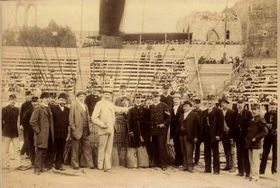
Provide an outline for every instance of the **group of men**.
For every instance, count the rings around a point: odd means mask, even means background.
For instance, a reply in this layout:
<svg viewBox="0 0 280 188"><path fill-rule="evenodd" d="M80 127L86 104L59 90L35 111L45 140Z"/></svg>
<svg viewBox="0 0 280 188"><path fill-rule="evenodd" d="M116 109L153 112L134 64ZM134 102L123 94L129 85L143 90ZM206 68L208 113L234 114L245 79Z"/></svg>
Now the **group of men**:
<svg viewBox="0 0 280 188"><path fill-rule="evenodd" d="M180 170L193 172L195 164L198 164L200 157L200 144L204 143L205 173L212 173L212 164L214 174L220 174L220 166L219 143L222 142L226 160L225 170L234 172L238 166L238 175L248 177L252 180L258 180L259 174L265 172L268 155L272 146L273 156L272 173L277 173L277 139L277 104L273 102L264 117L260 114L260 104L251 104L251 112L246 108L243 99L239 100L234 111L228 107L229 101L224 97L216 101L213 95L204 100L196 98L182 98L179 93L169 94L169 88L164 86L161 96L157 91L146 97L139 94L131 96L126 93L126 86L122 85L119 96L113 96L113 91L94 87L89 95L82 91L77 93L75 101L71 101L70 109L66 105L68 98L67 94L61 93L57 99L57 104L50 104L50 93L42 92L40 98L32 96L31 92L26 92L27 100L22 106L20 111L15 107L16 95L9 95L10 104L2 110L2 120L3 136L5 144L5 153L9 152L9 143L18 137L17 128L17 116L20 115L20 124L24 131L24 144L20 154L26 153L34 166L34 173L38 174L54 167L58 170L63 170L63 153L66 140L71 139L71 165L75 170L81 167L80 161L84 161L82 167L94 168L89 136L93 133L95 125L97 129L98 143L97 166L99 170L109 171L112 167L111 161L115 128L116 112L127 112L127 126L130 139L129 147L138 147L142 145L146 146L151 168L156 165L164 170L170 165L178 166ZM173 165L168 155L167 146L170 142L174 145L175 155L175 161ZM263 137L264 139L263 152L261 164L259 158ZM237 148L237 166L235 155Z"/></svg>

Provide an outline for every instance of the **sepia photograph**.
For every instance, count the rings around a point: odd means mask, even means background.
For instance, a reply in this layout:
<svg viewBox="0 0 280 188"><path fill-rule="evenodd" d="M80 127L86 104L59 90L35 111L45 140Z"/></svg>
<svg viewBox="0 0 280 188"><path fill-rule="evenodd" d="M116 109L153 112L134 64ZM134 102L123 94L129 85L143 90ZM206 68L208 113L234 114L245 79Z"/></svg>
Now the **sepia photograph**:
<svg viewBox="0 0 280 188"><path fill-rule="evenodd" d="M1 98L0 188L188 188L280 188L279 178L279 168L278 121L280 70L277 61L277 44L280 40L277 36L277 25L280 19L280 2L275 0L78 0L0 0L0 56Z"/></svg>

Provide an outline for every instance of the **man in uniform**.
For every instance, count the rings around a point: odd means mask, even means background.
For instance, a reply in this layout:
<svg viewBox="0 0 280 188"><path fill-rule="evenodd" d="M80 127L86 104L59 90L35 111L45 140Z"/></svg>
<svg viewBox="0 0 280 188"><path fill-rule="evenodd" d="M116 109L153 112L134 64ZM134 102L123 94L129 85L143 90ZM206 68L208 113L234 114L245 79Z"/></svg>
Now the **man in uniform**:
<svg viewBox="0 0 280 188"><path fill-rule="evenodd" d="M3 108L2 111L2 127L3 145L4 149L3 166L5 168L9 168L10 166L10 158L9 154L10 146L11 141L12 143L17 155L17 159L20 160L19 153L20 147L19 149L18 131L17 126L17 122L19 114L19 109L15 106L16 102L16 95L12 93L9 97L9 105Z"/></svg>
<svg viewBox="0 0 280 188"><path fill-rule="evenodd" d="M28 110L32 108L31 100L32 96L32 92L30 91L26 91L25 96L26 94L26 100L22 105L20 109L20 129L23 129L23 138L24 136L23 142L23 146L22 146L20 154L22 155L27 154L25 155L30 156L30 148L33 146L29 146L28 143L30 143L28 139L28 127L27 129L28 124L26 124L23 122L23 118L25 114Z"/></svg>
<svg viewBox="0 0 280 188"><path fill-rule="evenodd" d="M204 153L205 159L205 173L211 173L211 156L213 152L213 166L214 174L219 174L220 172L220 168L219 147L219 142L220 142L223 131L224 123L224 118L223 113L216 105L214 97L210 97L208 102L209 106L207 120L205 139L204 145L205 145Z"/></svg>
<svg viewBox="0 0 280 188"><path fill-rule="evenodd" d="M267 123L268 130L268 134L264 139L263 150L261 162L260 167L260 174L264 174L265 172L268 156L272 146L272 163L271 170L272 174L278 173L277 172L277 103L273 102L271 102L270 105L270 109L265 115L265 119Z"/></svg>
<svg viewBox="0 0 280 188"><path fill-rule="evenodd" d="M153 159L158 166L162 168L165 171L167 168L167 162L166 137L168 129L170 122L170 111L168 106L164 103L160 101L160 97L158 93L156 92L155 91L153 95L154 99L154 104L151 105L150 110L150 119L151 129L152 141L153 155Z"/></svg>

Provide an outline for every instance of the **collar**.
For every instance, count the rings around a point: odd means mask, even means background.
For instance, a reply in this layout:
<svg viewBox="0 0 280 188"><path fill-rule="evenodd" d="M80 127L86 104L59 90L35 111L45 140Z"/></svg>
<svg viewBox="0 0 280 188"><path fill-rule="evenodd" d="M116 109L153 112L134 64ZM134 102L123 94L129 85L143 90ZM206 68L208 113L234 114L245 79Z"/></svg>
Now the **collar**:
<svg viewBox="0 0 280 188"><path fill-rule="evenodd" d="M49 106L43 103L40 104L44 107L49 107Z"/></svg>

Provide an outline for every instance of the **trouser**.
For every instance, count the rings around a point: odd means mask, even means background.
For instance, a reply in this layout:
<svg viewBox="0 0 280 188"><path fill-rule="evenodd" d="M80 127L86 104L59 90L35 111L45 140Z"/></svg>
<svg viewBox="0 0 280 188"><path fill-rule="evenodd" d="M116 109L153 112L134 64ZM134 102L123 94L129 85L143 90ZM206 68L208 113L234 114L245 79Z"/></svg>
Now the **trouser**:
<svg viewBox="0 0 280 188"><path fill-rule="evenodd" d="M151 146L150 135L145 135L143 136L144 142L144 144L146 148L149 158L150 162L152 159L152 147Z"/></svg>
<svg viewBox="0 0 280 188"><path fill-rule="evenodd" d="M28 144L29 148L28 151L29 149L29 154L32 166L34 164L35 158L35 154L34 139L34 134L33 130L29 130L28 133Z"/></svg>
<svg viewBox="0 0 280 188"><path fill-rule="evenodd" d="M46 148L36 148L36 154L35 158L34 167L36 169L41 170L43 169L45 160L46 160L47 150Z"/></svg>
<svg viewBox="0 0 280 188"><path fill-rule="evenodd" d="M99 135L98 153L97 166L99 170L103 169L107 170L112 168L111 160L112 156L113 144L114 137L114 133L109 134Z"/></svg>
<svg viewBox="0 0 280 188"><path fill-rule="evenodd" d="M224 133L223 140L222 138L222 143L225 155L226 161L226 166L225 168L231 169L233 167L232 162L231 147L230 139L228 135L228 133Z"/></svg>
<svg viewBox="0 0 280 188"><path fill-rule="evenodd" d="M12 143L16 158L17 163L19 163L16 165L19 165L21 161L20 160L20 150L19 141L18 137L13 137L15 138L3 136L2 139L3 137L2 143L3 141L3 167L9 167L10 165L10 159L11 157L9 152L10 148L10 143Z"/></svg>
<svg viewBox="0 0 280 188"><path fill-rule="evenodd" d="M246 148L246 144L245 139L237 139L236 142L237 156L237 160L238 170L240 174L244 174L245 173L248 177L250 173L250 165L248 155L248 149Z"/></svg>
<svg viewBox="0 0 280 188"><path fill-rule="evenodd" d="M201 142L200 141L196 143L195 146L195 161L194 159L196 165L199 161L200 159L200 148Z"/></svg>
<svg viewBox="0 0 280 188"><path fill-rule="evenodd" d="M183 136L180 136L181 149L183 158L183 164L184 168L189 169L193 169L193 157L194 147L194 143L193 143L189 141L187 136L185 135L181 135Z"/></svg>
<svg viewBox="0 0 280 188"><path fill-rule="evenodd" d="M87 136L83 134L81 138L78 140L77 140L74 138L72 138L71 145L71 165L74 167L80 167L80 156L84 159L86 164L88 168L93 168L93 163L92 152L90 142Z"/></svg>
<svg viewBox="0 0 280 188"><path fill-rule="evenodd" d="M59 168L62 167L63 161L63 155L65 143L66 142L65 138L55 138L54 143L55 143L53 146L53 144L49 142L49 146L47 150L46 162L45 163L47 168L51 168L53 167L53 163L55 164L55 168Z"/></svg>
<svg viewBox="0 0 280 188"><path fill-rule="evenodd" d="M24 127L23 132L23 143L22 147L20 151L21 156L22 155L26 154L28 156L30 155L29 150L29 136L27 127Z"/></svg>
<svg viewBox="0 0 280 188"><path fill-rule="evenodd" d="M175 165L178 166L183 165L183 158L181 148L180 140L180 136L179 135L175 135L177 136L174 136L173 140L174 144L175 156Z"/></svg>
<svg viewBox="0 0 280 188"><path fill-rule="evenodd" d="M270 152L272 146L272 162L271 171L272 173L276 173L277 171L277 136L269 137L270 135L265 137L263 147L263 151L261 160L260 169L260 173L265 173L265 171L267 163L268 156Z"/></svg>
<svg viewBox="0 0 280 188"><path fill-rule="evenodd" d="M166 159L167 161L167 156L166 139L166 135L153 135L152 138L152 144L153 156L153 160L157 166L164 168L167 166Z"/></svg>
<svg viewBox="0 0 280 188"><path fill-rule="evenodd" d="M259 175L260 159L260 149L249 149L248 152L249 159L250 165L250 176L254 179L259 179Z"/></svg>
<svg viewBox="0 0 280 188"><path fill-rule="evenodd" d="M212 159L211 154L213 154L213 168L214 172L220 173L220 166L219 149L219 142L217 141L218 142L205 141L204 144L204 148L205 166L205 171L207 172L211 172L211 167Z"/></svg>

